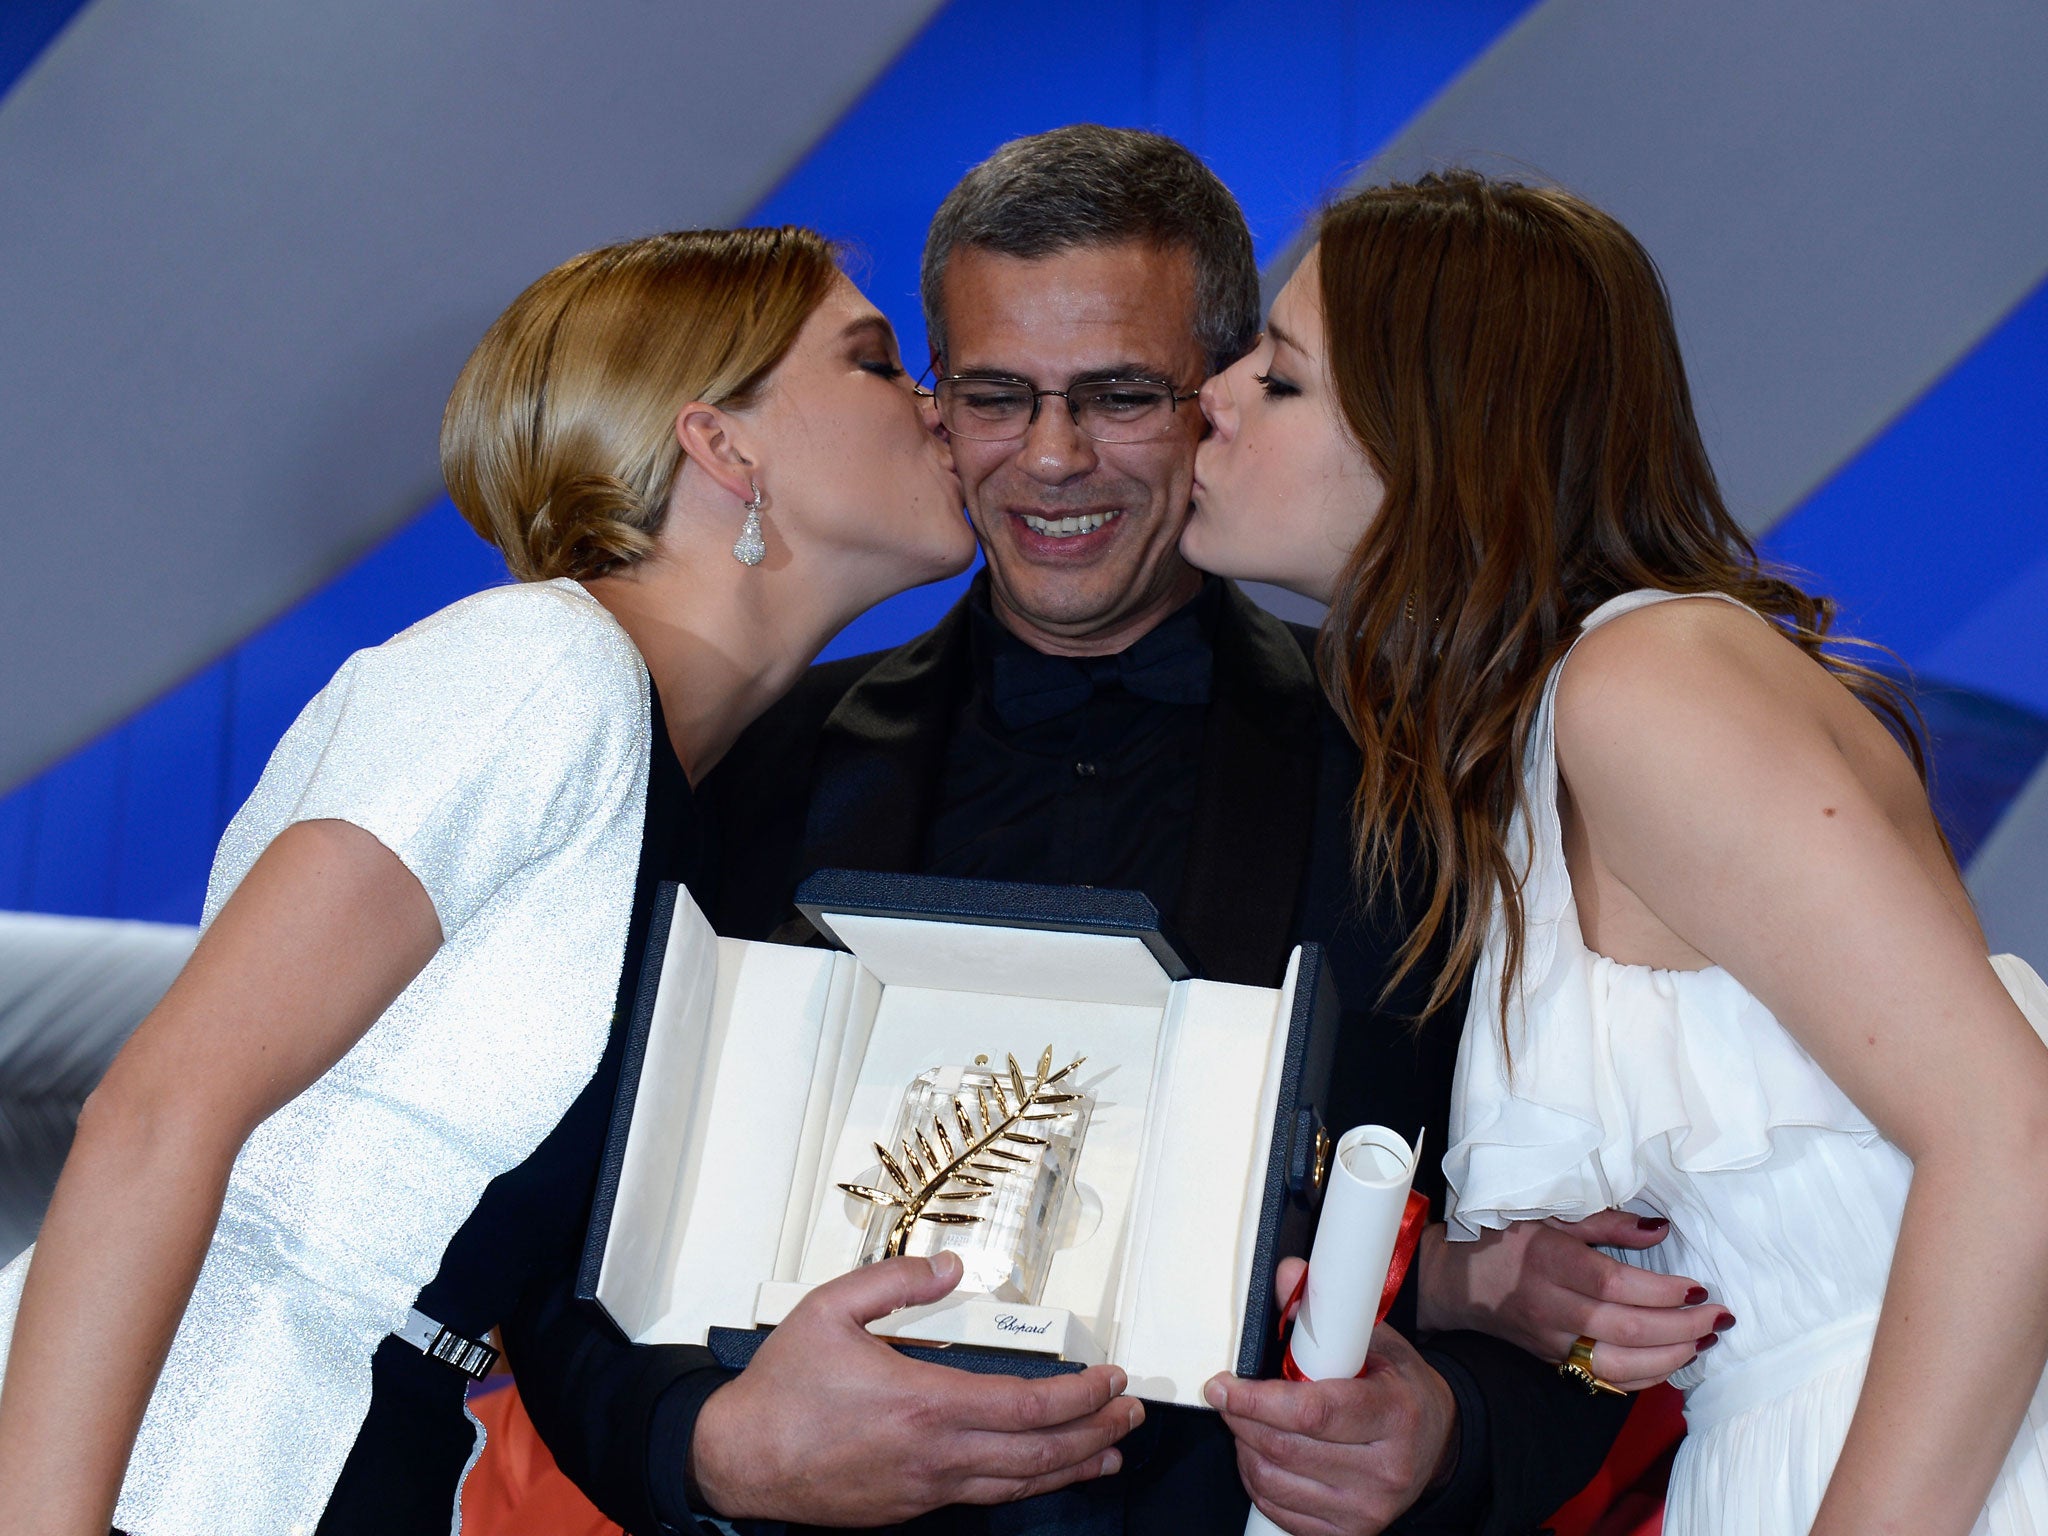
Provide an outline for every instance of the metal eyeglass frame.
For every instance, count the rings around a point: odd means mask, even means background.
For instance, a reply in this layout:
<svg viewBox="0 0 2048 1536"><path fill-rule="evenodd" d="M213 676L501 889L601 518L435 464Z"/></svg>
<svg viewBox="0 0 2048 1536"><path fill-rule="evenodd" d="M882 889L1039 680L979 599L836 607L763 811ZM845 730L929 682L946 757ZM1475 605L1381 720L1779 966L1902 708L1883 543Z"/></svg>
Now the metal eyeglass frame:
<svg viewBox="0 0 2048 1536"><path fill-rule="evenodd" d="M1169 380L1142 377L1097 379L1070 384L1066 389L1038 389L1029 380L999 375L947 375L932 379L930 388L924 388L924 378L931 377L929 367L913 390L919 398L931 401L950 434L971 441L1010 442L1022 440L1036 423L1044 397L1062 398L1076 429L1094 441L1124 444L1153 441L1171 434L1179 404L1199 398L1199 390L1181 394ZM1070 396L1075 389L1095 390L1136 383L1165 390L1169 413L1158 432L1136 438L1103 438L1086 428L1075 411ZM944 422L944 411L938 400L938 388L949 383L973 383L1011 385L1029 392L1032 410L1019 431L1002 437L980 437L959 430Z"/></svg>

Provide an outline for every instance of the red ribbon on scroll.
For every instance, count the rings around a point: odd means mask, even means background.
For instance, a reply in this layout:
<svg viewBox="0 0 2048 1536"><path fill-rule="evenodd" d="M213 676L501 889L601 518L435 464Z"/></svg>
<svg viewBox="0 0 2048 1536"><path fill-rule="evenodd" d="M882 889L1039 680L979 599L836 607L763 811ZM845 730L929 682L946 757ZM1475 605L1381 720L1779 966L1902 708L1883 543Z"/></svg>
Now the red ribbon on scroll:
<svg viewBox="0 0 2048 1536"><path fill-rule="evenodd" d="M1385 1321L1403 1285L1417 1249L1422 1231L1427 1222L1430 1201L1411 1189L1407 1197L1387 1276L1375 1314L1375 1324ZM1283 1308L1278 1326L1281 1337L1285 1337L1305 1294L1307 1271L1305 1266L1291 1296ZM1290 1341L1282 1359L1282 1376L1291 1381L1307 1381L1295 1362ZM1361 1366L1358 1376L1365 1376L1367 1367Z"/></svg>

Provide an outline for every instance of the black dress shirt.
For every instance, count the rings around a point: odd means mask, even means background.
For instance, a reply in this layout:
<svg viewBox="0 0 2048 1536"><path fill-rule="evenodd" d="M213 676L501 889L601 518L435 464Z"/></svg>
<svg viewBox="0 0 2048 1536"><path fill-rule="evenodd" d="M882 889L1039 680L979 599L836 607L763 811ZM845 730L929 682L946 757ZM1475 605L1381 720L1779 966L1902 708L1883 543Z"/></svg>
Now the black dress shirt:
<svg viewBox="0 0 2048 1536"><path fill-rule="evenodd" d="M1037 653L1000 624L978 586L968 599L974 684L956 714L920 861L923 872L940 875L1143 890L1171 927L1186 861L1186 831L1196 800L1204 708L1208 702L1217 593L1214 584L1118 656L1073 659Z"/></svg>

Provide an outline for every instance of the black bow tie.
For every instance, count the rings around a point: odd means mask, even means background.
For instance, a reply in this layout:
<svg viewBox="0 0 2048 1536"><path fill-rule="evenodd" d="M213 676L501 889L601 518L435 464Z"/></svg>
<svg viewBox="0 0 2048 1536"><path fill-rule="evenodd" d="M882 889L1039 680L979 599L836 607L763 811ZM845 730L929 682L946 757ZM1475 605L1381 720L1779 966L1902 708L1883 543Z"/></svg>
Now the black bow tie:
<svg viewBox="0 0 2048 1536"><path fill-rule="evenodd" d="M1018 642L1002 646L992 660L990 699L997 716L1007 728L1020 731L1076 710L1091 701L1098 686L1115 682L1132 694L1162 702L1201 704L1209 700L1213 655L1191 615L1177 617L1115 656L1074 658L1046 655Z"/></svg>

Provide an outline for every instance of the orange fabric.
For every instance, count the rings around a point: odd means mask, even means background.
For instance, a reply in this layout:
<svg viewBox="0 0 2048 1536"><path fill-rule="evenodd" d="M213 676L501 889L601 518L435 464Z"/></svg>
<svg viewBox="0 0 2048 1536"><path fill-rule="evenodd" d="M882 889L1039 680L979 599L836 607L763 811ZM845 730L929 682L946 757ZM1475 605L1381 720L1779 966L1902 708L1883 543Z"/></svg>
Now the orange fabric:
<svg viewBox="0 0 2048 1536"><path fill-rule="evenodd" d="M1588 1485L1547 1522L1557 1536L1660 1536L1664 1493L1673 1456L1684 1433L1682 1396L1666 1384L1639 1393L1621 1432L1605 1461Z"/></svg>
<svg viewBox="0 0 2048 1536"><path fill-rule="evenodd" d="M469 1409L486 1428L486 1447L463 1485L461 1507L463 1536L623 1536L622 1529L605 1518L561 1472L527 1416L515 1384L506 1382L471 1395Z"/></svg>

